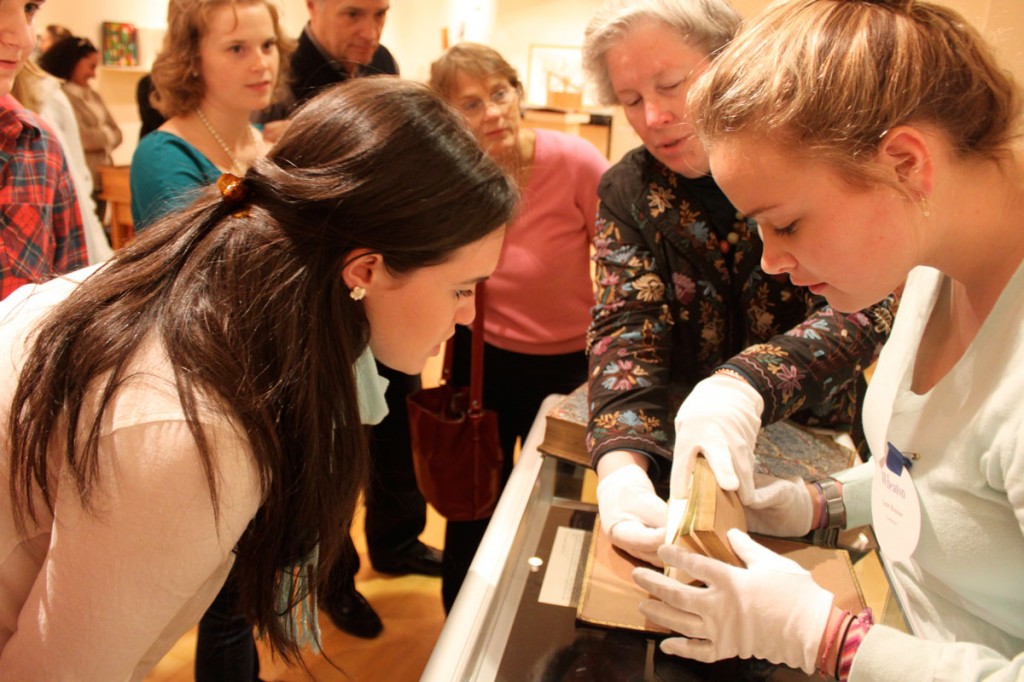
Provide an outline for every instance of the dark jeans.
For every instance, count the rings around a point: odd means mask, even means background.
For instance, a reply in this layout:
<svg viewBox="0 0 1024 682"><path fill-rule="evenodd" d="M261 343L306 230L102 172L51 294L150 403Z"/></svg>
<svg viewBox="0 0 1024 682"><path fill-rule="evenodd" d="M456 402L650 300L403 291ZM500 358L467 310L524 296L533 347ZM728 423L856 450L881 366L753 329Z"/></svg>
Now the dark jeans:
<svg viewBox="0 0 1024 682"><path fill-rule="evenodd" d="M196 682L218 682L229 680L252 682L259 680L259 662L252 626L240 612L238 606L238 597L232 572L209 608L199 622L194 672Z"/></svg>
<svg viewBox="0 0 1024 682"><path fill-rule="evenodd" d="M378 363L378 372L390 381L385 396L390 411L383 421L370 429L371 475L366 492L366 517L365 528L371 561L386 561L415 544L426 523L426 504L416 482L411 455L406 396L420 387L420 377L397 372ZM200 622L196 654L196 682L250 682L258 678L258 659L250 667L244 663L255 659L256 650L251 626L238 612L236 594L230 577ZM355 577L360 567L360 559L347 529L338 529L348 536L340 558L331 576L328 594L338 594L355 590Z"/></svg>
<svg viewBox="0 0 1024 682"><path fill-rule="evenodd" d="M420 377L397 372L378 363L378 372L390 382L385 396L390 411L387 417L371 429L370 436L372 460L371 476L366 493L366 517L365 526L369 555L372 563L391 560L417 542L426 524L426 503L416 481L412 460L408 413L406 397L421 386Z"/></svg>
<svg viewBox="0 0 1024 682"><path fill-rule="evenodd" d="M498 413L500 439L505 458L502 485L507 481L512 469L515 441L520 437L525 440L543 399L553 393L568 394L586 380L588 364L584 351L555 355L531 355L506 351L485 343L483 404ZM446 526L442 583L442 600L446 612L450 610L461 587L490 518L472 521L447 521ZM460 326L456 331L453 379L457 385L469 385L470 331Z"/></svg>

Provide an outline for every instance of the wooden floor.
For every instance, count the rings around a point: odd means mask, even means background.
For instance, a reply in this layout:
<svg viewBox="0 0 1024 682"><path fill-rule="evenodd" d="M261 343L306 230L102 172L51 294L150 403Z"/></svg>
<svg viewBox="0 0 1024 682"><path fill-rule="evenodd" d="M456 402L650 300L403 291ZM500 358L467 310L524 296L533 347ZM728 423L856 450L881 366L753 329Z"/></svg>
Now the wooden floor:
<svg viewBox="0 0 1024 682"><path fill-rule="evenodd" d="M440 593L440 579L414 575L395 577L374 573L367 557L365 535L363 531L363 510L361 506L351 532L361 558L361 568L356 577L357 587L381 617L384 627L382 634L371 640L355 638L336 629L324 614L320 619L324 654L307 653L304 659L313 677L300 668L290 668L271 658L264 648L260 648L261 678L268 682L303 682L311 679L317 682L376 682L385 678L390 682L414 682L419 680L444 623L444 615ZM195 645L195 628L181 638L147 678L145 682L192 682ZM420 537L423 542L438 548L443 546L445 520L429 507L426 526ZM422 375L424 386L436 385L440 369L440 358L434 358ZM386 666L386 675L381 671Z"/></svg>

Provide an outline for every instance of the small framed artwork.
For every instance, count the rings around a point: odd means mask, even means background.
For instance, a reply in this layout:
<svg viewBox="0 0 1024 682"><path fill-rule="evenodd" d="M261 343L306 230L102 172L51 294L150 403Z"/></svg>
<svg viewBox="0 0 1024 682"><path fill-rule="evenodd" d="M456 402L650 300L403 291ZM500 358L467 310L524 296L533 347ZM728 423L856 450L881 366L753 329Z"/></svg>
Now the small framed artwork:
<svg viewBox="0 0 1024 682"><path fill-rule="evenodd" d="M139 65L138 54L138 37L137 30L134 24L121 22L104 22L102 26L102 60L104 65L119 66L135 66Z"/></svg>
<svg viewBox="0 0 1024 682"><path fill-rule="evenodd" d="M584 78L581 51L581 47L542 45L530 45L526 93L526 99L529 104L537 106L571 110L580 109L584 104Z"/></svg>

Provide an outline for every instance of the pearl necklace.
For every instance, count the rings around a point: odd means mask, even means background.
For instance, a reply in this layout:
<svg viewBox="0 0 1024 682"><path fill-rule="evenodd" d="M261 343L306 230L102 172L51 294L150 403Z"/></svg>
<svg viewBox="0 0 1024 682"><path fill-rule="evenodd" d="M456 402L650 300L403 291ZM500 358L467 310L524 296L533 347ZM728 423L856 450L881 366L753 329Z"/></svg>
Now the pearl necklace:
<svg viewBox="0 0 1024 682"><path fill-rule="evenodd" d="M197 107L195 111L198 118L203 125L223 150L232 163L230 170L239 175L244 175L246 168L247 167L240 163L229 147L204 115L201 109ZM251 125L247 123L247 128L251 142L255 146L258 144L252 129Z"/></svg>

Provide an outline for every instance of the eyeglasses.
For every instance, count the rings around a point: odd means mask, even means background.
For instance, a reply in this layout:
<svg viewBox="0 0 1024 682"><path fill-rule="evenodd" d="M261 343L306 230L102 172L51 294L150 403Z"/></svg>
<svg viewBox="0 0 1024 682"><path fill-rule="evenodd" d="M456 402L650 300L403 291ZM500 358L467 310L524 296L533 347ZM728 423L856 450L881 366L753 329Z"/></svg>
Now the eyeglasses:
<svg viewBox="0 0 1024 682"><path fill-rule="evenodd" d="M487 99L491 103L496 105L503 110L511 104L516 97L517 93L515 89L502 87L492 92ZM460 110L465 117L472 119L482 116L486 110L487 103L479 99L474 99L463 102L459 107Z"/></svg>

